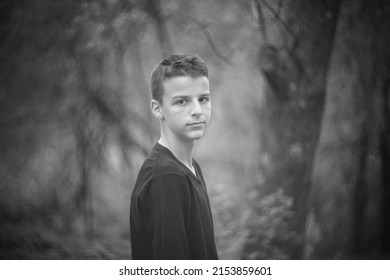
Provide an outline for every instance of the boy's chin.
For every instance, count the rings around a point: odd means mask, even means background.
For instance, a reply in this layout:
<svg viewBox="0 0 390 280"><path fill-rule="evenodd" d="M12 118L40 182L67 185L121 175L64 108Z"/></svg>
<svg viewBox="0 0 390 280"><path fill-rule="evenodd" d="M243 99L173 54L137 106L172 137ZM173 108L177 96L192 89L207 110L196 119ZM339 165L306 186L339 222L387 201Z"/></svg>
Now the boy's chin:
<svg viewBox="0 0 390 280"><path fill-rule="evenodd" d="M188 136L189 140L194 140L192 141L197 140L198 140L202 138L204 134L202 131L202 133L198 132L200 133L194 133Z"/></svg>

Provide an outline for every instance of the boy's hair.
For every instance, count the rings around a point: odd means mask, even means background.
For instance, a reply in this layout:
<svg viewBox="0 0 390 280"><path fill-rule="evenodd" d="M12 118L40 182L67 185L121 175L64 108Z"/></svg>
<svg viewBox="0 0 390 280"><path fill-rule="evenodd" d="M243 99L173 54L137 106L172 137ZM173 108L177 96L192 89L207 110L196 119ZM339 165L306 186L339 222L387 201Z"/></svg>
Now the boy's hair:
<svg viewBox="0 0 390 280"><path fill-rule="evenodd" d="M206 64L202 58L196 55L174 54L162 60L153 70L151 76L151 88L152 98L162 104L162 97L164 92L163 85L163 81L170 78L181 76L189 76L193 78L197 78L203 76L208 77L208 70Z"/></svg>

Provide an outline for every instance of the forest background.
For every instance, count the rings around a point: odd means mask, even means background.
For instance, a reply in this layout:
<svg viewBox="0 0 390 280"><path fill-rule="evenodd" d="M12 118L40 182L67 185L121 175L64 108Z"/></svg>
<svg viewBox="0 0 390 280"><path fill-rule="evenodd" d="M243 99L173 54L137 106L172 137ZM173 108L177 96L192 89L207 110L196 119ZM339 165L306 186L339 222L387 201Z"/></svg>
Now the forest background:
<svg viewBox="0 0 390 280"><path fill-rule="evenodd" d="M154 65L171 53L196 53L208 62L212 95L213 117L207 134L198 144L195 155L203 168L213 211L217 246L221 259L388 259L390 250L390 98L390 5L388 1L340 0L307 1L302 0L64 0L0 0L0 259L130 259L129 224L130 196L139 168L148 152L158 139L159 128L149 109L149 76Z"/></svg>

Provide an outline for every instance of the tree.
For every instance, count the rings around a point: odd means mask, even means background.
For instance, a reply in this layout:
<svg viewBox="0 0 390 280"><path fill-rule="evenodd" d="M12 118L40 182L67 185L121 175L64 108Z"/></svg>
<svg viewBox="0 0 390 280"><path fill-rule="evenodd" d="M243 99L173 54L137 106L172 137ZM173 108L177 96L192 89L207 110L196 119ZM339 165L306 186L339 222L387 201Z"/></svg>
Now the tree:
<svg viewBox="0 0 390 280"><path fill-rule="evenodd" d="M287 196L293 198L294 217L289 220L289 230L298 232L297 238L291 239L285 250L290 252L290 258L300 258L303 241L303 235L307 197L310 187L310 176L315 148L317 142L325 94L325 76L328 69L329 59L333 45L333 39L339 8L339 0L317 1L292 1L284 5L279 1L255 0L253 9L257 19L262 42L258 48L258 55L257 66L266 83L264 105L259 109L258 114L260 125L260 139L262 150L260 157L260 171L265 179L258 188L263 197L279 189L284 189ZM275 37L275 28L277 32Z"/></svg>
<svg viewBox="0 0 390 280"><path fill-rule="evenodd" d="M312 186L306 223L305 258L333 259L338 258L381 258L389 255L389 143L389 110L390 52L386 44L390 39L390 5L384 1L352 1L343 1L335 38L335 43L327 79L326 105L321 126L321 135L316 151L312 177Z"/></svg>

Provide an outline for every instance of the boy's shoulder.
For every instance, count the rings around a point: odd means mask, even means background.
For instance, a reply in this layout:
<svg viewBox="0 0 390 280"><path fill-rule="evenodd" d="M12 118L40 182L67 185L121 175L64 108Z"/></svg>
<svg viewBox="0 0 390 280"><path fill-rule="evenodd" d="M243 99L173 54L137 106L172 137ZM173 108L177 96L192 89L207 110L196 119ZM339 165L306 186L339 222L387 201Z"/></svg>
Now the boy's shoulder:
<svg viewBox="0 0 390 280"><path fill-rule="evenodd" d="M186 171L184 167L177 161L168 149L158 144L156 144L146 159L140 171L147 171L151 177L157 177L163 175L178 175L176 176L186 177Z"/></svg>

